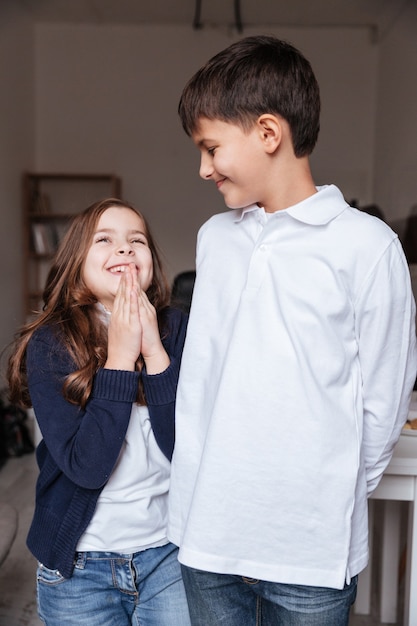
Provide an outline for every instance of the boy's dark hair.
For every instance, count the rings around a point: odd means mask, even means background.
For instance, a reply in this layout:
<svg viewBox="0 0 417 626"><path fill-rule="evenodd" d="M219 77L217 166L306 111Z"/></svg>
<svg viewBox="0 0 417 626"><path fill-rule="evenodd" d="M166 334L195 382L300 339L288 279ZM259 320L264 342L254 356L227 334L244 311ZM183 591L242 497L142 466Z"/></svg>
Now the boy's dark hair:
<svg viewBox="0 0 417 626"><path fill-rule="evenodd" d="M180 101L178 111L185 131L189 136L197 129L200 118L216 119L241 125L243 129L248 130L256 119L265 112L279 115L287 121L290 127L295 155L301 157L311 154L317 141L320 125L320 98L319 87L311 66L307 59L298 50L288 43L271 36L251 36L239 40L211 58L204 66L197 71L184 88Z"/></svg>

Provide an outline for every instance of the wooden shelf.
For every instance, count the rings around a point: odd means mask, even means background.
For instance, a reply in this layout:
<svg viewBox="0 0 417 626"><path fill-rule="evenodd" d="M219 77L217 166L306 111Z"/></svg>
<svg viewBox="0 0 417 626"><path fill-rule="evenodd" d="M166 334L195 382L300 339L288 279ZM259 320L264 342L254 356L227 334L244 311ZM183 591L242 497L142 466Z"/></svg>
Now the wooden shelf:
<svg viewBox="0 0 417 626"><path fill-rule="evenodd" d="M72 217L95 202L108 197L121 198L121 179L114 174L94 173L46 173L24 172L23 177L23 240L24 248L23 287L24 309L26 318L43 309L42 294L46 278L56 249L63 236Z"/></svg>

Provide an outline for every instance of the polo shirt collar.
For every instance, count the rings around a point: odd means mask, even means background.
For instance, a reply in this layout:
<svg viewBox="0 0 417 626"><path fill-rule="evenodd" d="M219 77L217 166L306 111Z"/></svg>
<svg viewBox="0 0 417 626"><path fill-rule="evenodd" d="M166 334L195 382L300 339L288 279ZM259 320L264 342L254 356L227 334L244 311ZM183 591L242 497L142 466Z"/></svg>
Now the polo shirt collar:
<svg viewBox="0 0 417 626"><path fill-rule="evenodd" d="M297 220L312 225L325 225L334 219L344 211L349 206L339 189L334 185L317 186L317 193L299 203L281 211L277 211L276 214L285 213ZM256 205L251 205L238 211L235 222L241 221L246 214L264 210Z"/></svg>

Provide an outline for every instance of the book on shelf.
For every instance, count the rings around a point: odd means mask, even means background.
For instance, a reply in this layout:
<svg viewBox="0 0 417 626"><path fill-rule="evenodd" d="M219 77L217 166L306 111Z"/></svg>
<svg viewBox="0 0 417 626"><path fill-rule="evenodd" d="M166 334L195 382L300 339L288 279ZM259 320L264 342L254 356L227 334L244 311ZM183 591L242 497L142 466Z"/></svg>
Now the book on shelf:
<svg viewBox="0 0 417 626"><path fill-rule="evenodd" d="M52 223L34 222L32 225L32 240L34 252L38 254L45 254L50 255L55 253L58 243L58 238L56 230Z"/></svg>

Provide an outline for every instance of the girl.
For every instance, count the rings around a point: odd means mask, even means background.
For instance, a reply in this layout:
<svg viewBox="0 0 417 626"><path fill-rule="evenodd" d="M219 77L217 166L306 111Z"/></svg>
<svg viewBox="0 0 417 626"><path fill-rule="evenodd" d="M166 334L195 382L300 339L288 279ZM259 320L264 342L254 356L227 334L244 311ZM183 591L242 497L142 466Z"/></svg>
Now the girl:
<svg viewBox="0 0 417 626"><path fill-rule="evenodd" d="M56 255L46 283L43 312L20 332L9 361L8 376L11 400L34 409L43 437L36 454L39 466L35 511L27 542L38 561L37 582L39 614L47 626L97 626L137 624L148 626L188 626L189 619L176 548L166 539L166 512L171 458L174 441L174 407L180 360L186 331L186 315L168 306L169 290L156 246L144 217L130 205L112 198L96 203L75 217Z"/></svg>

